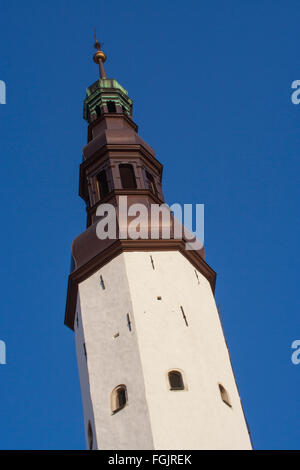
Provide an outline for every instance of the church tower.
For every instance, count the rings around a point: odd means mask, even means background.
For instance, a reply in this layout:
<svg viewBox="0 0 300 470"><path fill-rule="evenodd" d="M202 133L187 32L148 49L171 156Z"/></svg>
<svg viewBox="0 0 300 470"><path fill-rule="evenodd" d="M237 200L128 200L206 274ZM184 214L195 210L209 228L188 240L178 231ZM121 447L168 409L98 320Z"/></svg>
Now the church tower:
<svg viewBox="0 0 300 470"><path fill-rule="evenodd" d="M138 134L138 128L132 118L133 104L126 91L115 79L107 78L104 66L106 57L96 37L94 60L99 66L100 78L88 88L84 105L84 117L88 124L88 142L83 151L83 160L80 166L79 194L86 203L87 227L73 242L71 272L69 276L65 320L65 324L74 331L83 405L87 448L108 450L219 449L252 449L249 434L214 296L216 274L205 261L203 248L188 251L184 235L180 238L174 236L174 215L170 214L170 238L162 236L164 222L160 221L157 228L160 236L135 238L127 236L126 225L132 218L129 214L125 221L119 210L125 196L129 210L135 204L142 204L150 210L151 206L165 203L162 188L162 165L155 156L154 150ZM103 206L110 204L116 211L117 237L100 237L97 228L99 221L104 220Z"/></svg>

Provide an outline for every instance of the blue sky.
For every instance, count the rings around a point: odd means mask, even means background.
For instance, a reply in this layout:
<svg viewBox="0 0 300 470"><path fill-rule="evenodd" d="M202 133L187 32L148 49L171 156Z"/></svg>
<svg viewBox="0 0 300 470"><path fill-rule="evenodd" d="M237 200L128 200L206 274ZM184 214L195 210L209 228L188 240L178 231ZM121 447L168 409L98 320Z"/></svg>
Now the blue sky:
<svg viewBox="0 0 300 470"><path fill-rule="evenodd" d="M87 127L81 116L85 89L97 79L97 68L93 62L93 27L97 27L107 55L106 69L109 76L118 79L134 100L134 119L139 125L140 133L156 150L158 159L164 164L164 190L167 203L205 203L205 240L207 261L218 273L216 299L220 303L223 322L235 372L255 448L260 449L298 449L300 440L299 421L300 408L299 391L300 366L291 363L291 343L300 337L299 306L299 195L300 107L291 103L291 83L300 78L299 40L300 6L298 1L251 0L245 1L119 1L2 1L0 9L0 77L7 85L7 105L0 105L1 179L1 295L0 338L7 344L7 365L0 365L0 449L84 449L83 420L73 334L63 323L72 238L85 229L85 208L78 195L78 173L82 147L86 144Z"/></svg>

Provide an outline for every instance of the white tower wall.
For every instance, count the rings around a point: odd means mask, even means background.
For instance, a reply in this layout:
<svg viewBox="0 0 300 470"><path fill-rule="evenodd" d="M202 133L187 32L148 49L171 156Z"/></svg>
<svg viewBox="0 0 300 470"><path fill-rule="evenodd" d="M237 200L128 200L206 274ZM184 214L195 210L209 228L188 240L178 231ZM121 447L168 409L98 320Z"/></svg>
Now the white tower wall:
<svg viewBox="0 0 300 470"><path fill-rule="evenodd" d="M95 447L102 449L252 449L247 428L212 290L206 278L178 251L138 252L123 252L79 285L77 306L78 326L75 318L76 343L85 419L85 430L89 420L93 426ZM110 399L112 390L121 383L127 386L128 405L112 416ZM167 373L173 369L181 370L186 390L170 391ZM232 408L225 404L220 397L219 382L228 391ZM106 286L103 291L99 281L101 275ZM128 329L127 314L130 316L132 330ZM181 306L188 322L187 326L182 313ZM83 342L86 346L87 361L85 357Z"/></svg>

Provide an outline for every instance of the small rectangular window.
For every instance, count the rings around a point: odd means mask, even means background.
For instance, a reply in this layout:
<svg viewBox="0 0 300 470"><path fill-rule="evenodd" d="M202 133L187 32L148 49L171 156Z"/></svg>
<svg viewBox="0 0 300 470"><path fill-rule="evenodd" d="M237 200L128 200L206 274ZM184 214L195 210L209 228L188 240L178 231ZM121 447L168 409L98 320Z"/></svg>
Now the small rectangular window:
<svg viewBox="0 0 300 470"><path fill-rule="evenodd" d="M153 194L157 195L157 191L154 178L153 175L146 171L146 175L148 180L148 185L150 190Z"/></svg>
<svg viewBox="0 0 300 470"><path fill-rule="evenodd" d="M116 113L116 105L114 101L109 101L106 103L107 107L109 113Z"/></svg>
<svg viewBox="0 0 300 470"><path fill-rule="evenodd" d="M95 107L97 117L100 117L102 115L102 111L100 106L98 105L97 104L96 109Z"/></svg>
<svg viewBox="0 0 300 470"><path fill-rule="evenodd" d="M107 179L107 175L105 170L103 170L97 175L97 179L99 195L100 200L104 198L109 192L109 188Z"/></svg>
<svg viewBox="0 0 300 470"><path fill-rule="evenodd" d="M119 165L119 169L121 180L122 188L125 189L136 189L137 187L135 175L133 166L130 164L121 164Z"/></svg>

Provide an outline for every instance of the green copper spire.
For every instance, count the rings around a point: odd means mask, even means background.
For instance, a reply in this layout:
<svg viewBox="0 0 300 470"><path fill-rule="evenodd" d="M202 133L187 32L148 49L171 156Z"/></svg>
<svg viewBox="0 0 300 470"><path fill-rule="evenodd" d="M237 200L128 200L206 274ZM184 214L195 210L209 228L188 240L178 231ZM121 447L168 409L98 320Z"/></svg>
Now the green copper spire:
<svg viewBox="0 0 300 470"><path fill-rule="evenodd" d="M100 79L98 80L86 90L86 98L84 102L83 118L90 123L94 121L102 115L111 113L124 114L131 118L133 102L129 97L127 91L114 79L107 79L104 67L104 63L106 59L106 55L101 49L101 44L97 39L95 31L95 47L97 50L93 57L95 63L99 64Z"/></svg>

